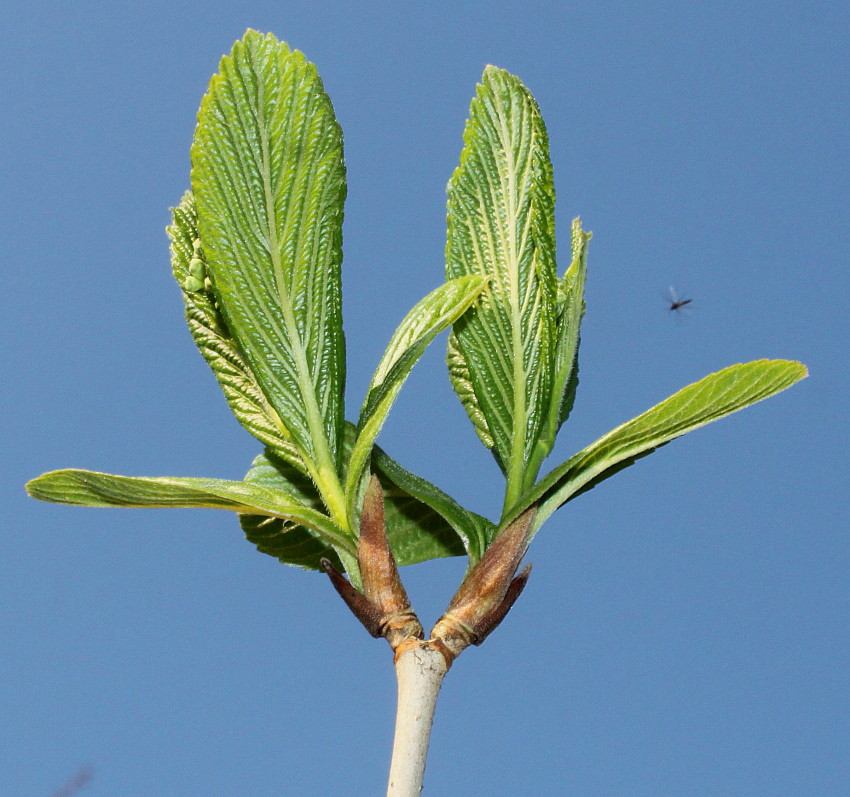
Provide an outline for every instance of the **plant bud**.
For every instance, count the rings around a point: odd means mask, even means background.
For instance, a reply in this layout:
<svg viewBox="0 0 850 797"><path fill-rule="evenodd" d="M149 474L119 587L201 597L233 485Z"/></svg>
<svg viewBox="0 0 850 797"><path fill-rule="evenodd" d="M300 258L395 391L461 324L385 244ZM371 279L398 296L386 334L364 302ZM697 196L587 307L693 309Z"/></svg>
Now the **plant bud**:
<svg viewBox="0 0 850 797"><path fill-rule="evenodd" d="M366 598L382 612L384 634L394 651L402 641L411 638L421 639L424 633L422 627L411 608L409 600L400 578L386 533L382 487L377 478L372 475L367 488L361 513L358 558Z"/></svg>
<svg viewBox="0 0 850 797"><path fill-rule="evenodd" d="M422 626L412 609L401 581L386 533L382 487L377 478L372 476L367 488L361 513L358 549L358 561L363 583L363 592L359 592L337 571L327 559L322 559L321 564L338 593L372 636L386 638L391 647L397 654L414 640L421 641L425 635Z"/></svg>
<svg viewBox="0 0 850 797"><path fill-rule="evenodd" d="M432 630L432 637L440 639L455 657L469 644L480 644L489 633L500 623L522 591L530 573L530 567L526 568L521 575L513 578L526 551L532 522L536 513L536 507L531 507L509 524L493 541L466 576L443 616Z"/></svg>
<svg viewBox="0 0 850 797"><path fill-rule="evenodd" d="M198 257L193 257L190 261L188 268L190 274L198 280L203 281L206 274L205 266L202 260Z"/></svg>
<svg viewBox="0 0 850 797"><path fill-rule="evenodd" d="M204 282L192 275L189 275L184 282L183 287L188 292L198 292L204 290Z"/></svg>

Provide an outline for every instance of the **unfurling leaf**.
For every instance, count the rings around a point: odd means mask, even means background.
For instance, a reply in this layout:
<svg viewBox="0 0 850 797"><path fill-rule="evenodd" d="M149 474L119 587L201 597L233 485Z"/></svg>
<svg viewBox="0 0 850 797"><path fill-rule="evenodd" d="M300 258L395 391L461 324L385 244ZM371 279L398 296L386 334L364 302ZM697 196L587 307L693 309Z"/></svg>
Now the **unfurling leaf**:
<svg viewBox="0 0 850 797"><path fill-rule="evenodd" d="M487 421L478 403L472 384L467 363L465 358L460 350L456 336L453 331L448 338L446 362L448 366L450 380L454 389L467 413L480 440L487 448L492 450L494 446L494 441L489 429ZM503 470L503 465L496 454L497 461Z"/></svg>
<svg viewBox="0 0 850 797"><path fill-rule="evenodd" d="M167 229L171 241L172 269L178 284L183 287L187 321L194 341L215 375L236 418L253 435L303 472L307 472L304 462L287 429L266 397L232 337L224 319L218 310L213 292L205 287L206 280L199 239L195 204L191 193L187 192L178 206L172 209L173 223Z"/></svg>
<svg viewBox="0 0 850 797"><path fill-rule="evenodd" d="M219 307L232 336L266 398L294 442L332 515L344 525L348 524L338 476L345 370L341 307L341 234L345 181L341 132L315 67L272 36L249 31L222 60L201 106L192 152L192 184L205 260Z"/></svg>
<svg viewBox="0 0 850 797"><path fill-rule="evenodd" d="M554 189L545 125L532 95L515 76L489 65L472 102L459 164L448 186L446 270L450 279L473 273L491 277L477 306L455 324L456 346L451 360L457 378L453 380L479 434L483 430L507 476L506 509L535 479L534 452L546 431L545 422L551 401L557 334L557 284L554 235Z"/></svg>
<svg viewBox="0 0 850 797"><path fill-rule="evenodd" d="M574 219L571 232L572 261L564 277L558 284L557 307L557 338L552 389L545 430L541 438L541 461L550 451L560 426L565 422L572 408L577 381L579 337L581 323L585 312L584 290L586 277L586 256L591 233L583 231L579 219Z"/></svg>
<svg viewBox="0 0 850 797"><path fill-rule="evenodd" d="M357 430L357 438L353 448L346 478L346 492L351 512L358 496L360 483L375 440L406 378L431 341L465 312L478 297L487 281L486 276L470 275L449 281L433 291L414 306L398 326L392 337L371 381L361 412Z"/></svg>

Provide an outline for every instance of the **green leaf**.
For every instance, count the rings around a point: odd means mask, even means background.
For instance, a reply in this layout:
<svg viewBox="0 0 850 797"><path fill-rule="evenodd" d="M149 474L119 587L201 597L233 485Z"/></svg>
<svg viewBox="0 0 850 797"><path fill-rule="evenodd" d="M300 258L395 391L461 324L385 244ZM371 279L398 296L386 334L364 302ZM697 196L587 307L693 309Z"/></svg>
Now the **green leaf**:
<svg viewBox="0 0 850 797"><path fill-rule="evenodd" d="M463 406L481 442L489 449L493 450L494 442L486 418L479 405L472 384L467 363L461 351L455 333L451 332L448 338L446 359L451 383ZM497 458L500 466L504 471L504 465Z"/></svg>
<svg viewBox="0 0 850 797"><path fill-rule="evenodd" d="M301 455L284 424L264 394L256 378L238 348L218 308L215 296L204 283L204 277L190 272L190 267L205 266L203 249L200 244L194 199L188 191L178 206L172 209L173 224L167 228L171 243L173 273L183 292L187 320L193 339L216 377L235 416L246 430L304 472L306 468Z"/></svg>
<svg viewBox="0 0 850 797"><path fill-rule="evenodd" d="M249 513L240 513L239 518L241 527L247 538L261 552L272 556L284 563L312 570L320 570L320 559L325 558L330 559L341 572L344 568L333 547L306 527L290 520ZM289 463L269 451L256 457L245 477L245 482L285 492L297 497L301 503L321 512L321 499L313 483Z"/></svg>
<svg viewBox="0 0 850 797"><path fill-rule="evenodd" d="M401 468L381 451L381 468L375 468L384 492L384 510L388 536L397 563L401 566L443 557L463 555L465 551L462 542L451 525L440 515L400 486L390 473L393 467ZM261 551L276 557L285 563L298 565L316 570L320 569L319 560L324 555L336 561L331 551L305 529L283 520L253 515L240 515L240 521L248 539ZM314 487L290 465L267 452L257 457L246 477L246 481L297 493L301 501L309 505L319 506L319 498Z"/></svg>
<svg viewBox="0 0 850 797"><path fill-rule="evenodd" d="M586 278L586 255L591 233L582 231L580 220L576 218L573 222L571 232L572 262L563 279L557 285L557 340L555 349L552 388L546 421L528 466L529 471L537 473L542 463L551 451L560 427L567 419L573 407L578 381L578 353L581 323L585 312L584 290Z"/></svg>
<svg viewBox="0 0 850 797"><path fill-rule="evenodd" d="M338 569L345 569L357 583L356 539L331 521L323 511L323 502L313 482L302 472L270 449L255 459L243 482L196 478L134 478L73 469L50 472L27 483L27 492L38 500L92 507L195 508L225 509L237 512L245 535L261 551L289 564L318 571L321 557L329 558ZM485 519L463 510L430 484L409 473L376 447L376 470L385 493L385 514L390 541L398 564L405 565L442 557L464 555L465 545L455 528L481 530L480 540L487 539L486 529L493 526ZM413 481L417 495L432 492L441 496L439 512L401 486ZM343 457L349 456L356 433L355 427L347 422L343 445Z"/></svg>
<svg viewBox="0 0 850 797"><path fill-rule="evenodd" d="M474 393L476 412L483 414L495 453L507 472L506 507L511 505L536 476L528 466L540 438L551 400L556 334L556 276L554 230L554 187L545 126L533 96L514 75L488 65L471 106L459 164L448 186L447 276L454 278L473 273L492 277L476 308L454 325L458 348ZM471 403L462 397L468 412Z"/></svg>
<svg viewBox="0 0 850 797"><path fill-rule="evenodd" d="M406 378L431 341L465 312L479 296L487 281L486 277L471 275L449 281L432 292L414 306L396 329L376 370L367 392L357 428L357 438L352 451L346 478L346 493L351 513L357 499L360 484L376 438Z"/></svg>
<svg viewBox="0 0 850 797"><path fill-rule="evenodd" d="M579 337L581 323L585 312L584 292L586 277L586 263L587 249L592 233L582 231L580 220L576 218L573 222L571 233L572 247L572 262L563 279L558 285L558 298L557 339L553 385L545 433L542 439L547 447L544 456L549 454L560 426L566 421L572 408L575 391L573 382L577 380Z"/></svg>
<svg viewBox="0 0 850 797"><path fill-rule="evenodd" d="M664 401L610 432L553 470L519 501L509 514L512 519L534 503L540 506L533 526L535 532L554 511L580 493L587 490L673 439L782 391L807 376L807 369L799 362L783 360L759 360L728 367L684 388Z"/></svg>
<svg viewBox="0 0 850 797"><path fill-rule="evenodd" d="M445 533L445 528L453 529L461 539L472 564L478 561L496 533L496 526L489 520L463 508L453 499L430 482L408 471L375 445L373 452L373 467L384 485L389 481L405 494L415 498L418 521L446 539L450 539ZM446 555L458 555L463 553L463 549L458 550L457 546L451 545ZM401 543L401 534L397 544L393 531L388 531L397 558L396 545ZM387 490L393 500L397 500L398 492ZM423 504L431 510L431 514L422 511Z"/></svg>
<svg viewBox="0 0 850 797"><path fill-rule="evenodd" d="M345 526L345 507L337 475L340 436L342 431L345 366L341 310L341 232L345 186L342 135L315 67L273 36L249 31L222 60L201 105L192 151L192 187L197 205L200 236L212 285L227 326L269 401L297 445L332 514Z"/></svg>
<svg viewBox="0 0 850 797"><path fill-rule="evenodd" d="M376 473L384 490L384 507L388 538L398 566L414 564L438 558L461 556L466 553L464 543L454 527L428 505L393 481L388 474L376 468Z"/></svg>
<svg viewBox="0 0 850 797"><path fill-rule="evenodd" d="M26 487L31 496L40 500L65 504L94 507L183 508L201 508L222 509L274 518L279 518L306 526L329 545L353 553L357 550L353 536L339 527L322 512L303 503L297 491L249 483L204 478L128 477L74 469L67 469L47 473L29 482Z"/></svg>

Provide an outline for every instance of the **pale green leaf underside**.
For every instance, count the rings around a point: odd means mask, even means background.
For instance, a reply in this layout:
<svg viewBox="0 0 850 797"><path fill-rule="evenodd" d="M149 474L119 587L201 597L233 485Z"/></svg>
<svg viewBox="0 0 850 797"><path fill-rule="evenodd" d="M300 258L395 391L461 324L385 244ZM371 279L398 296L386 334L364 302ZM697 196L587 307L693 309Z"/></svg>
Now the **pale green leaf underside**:
<svg viewBox="0 0 850 797"><path fill-rule="evenodd" d="M456 336L453 331L448 337L446 360L449 372L450 381L466 412L481 442L489 449L493 449L494 441L490 433L486 418L481 410L473 388L467 362L460 349Z"/></svg>
<svg viewBox="0 0 850 797"><path fill-rule="evenodd" d="M202 103L192 153L192 183L207 266L227 325L272 406L305 456L308 466L320 482L335 466L343 419L344 347L341 317L341 231L345 182L341 132L315 67L274 37L249 31L224 59Z"/></svg>
<svg viewBox="0 0 850 797"><path fill-rule="evenodd" d="M183 292L187 320L193 339L213 372L233 413L246 430L306 473L306 467L284 424L268 401L232 337L226 323L217 308L215 296L208 289L192 284L199 279L190 272L190 264L199 262L204 256L199 244L195 204L191 193L187 192L178 206L172 209L173 224L167 229L171 241L172 271Z"/></svg>
<svg viewBox="0 0 850 797"><path fill-rule="evenodd" d="M525 469L529 454L537 442L550 400L555 323L554 189L545 128L534 98L517 78L504 71L488 66L470 108L460 163L448 185L447 275L486 274L492 278L477 307L455 324L455 333L475 397L497 454L507 472L509 493L518 489L527 478Z"/></svg>
<svg viewBox="0 0 850 797"><path fill-rule="evenodd" d="M486 284L487 278L477 275L470 275L446 282L425 297L413 307L399 325L393 335L371 381L358 423L358 435L352 451L346 481L346 495L351 509L356 498L361 477L371 454L373 444L405 380L434 337L453 323L472 305Z"/></svg>
<svg viewBox="0 0 850 797"><path fill-rule="evenodd" d="M196 508L224 509L237 512L245 535L259 550L291 565L319 571L321 557L329 558L341 570L345 561L352 561L357 544L325 515L321 499L312 481L292 465L270 451L257 457L243 482L196 478L134 478L73 469L51 472L31 481L27 486L28 494L40 500L87 507ZM411 476L381 451L381 464L377 471L385 492L385 513L390 541L398 563L406 565L437 558L463 555L466 548L452 523L403 488L393 479L393 475ZM353 444L354 426L347 423L346 450Z"/></svg>
<svg viewBox="0 0 850 797"><path fill-rule="evenodd" d="M47 473L27 483L28 494L40 500L65 504L94 507L175 508L203 508L220 509L284 519L308 527L329 545L352 553L356 550L354 540L323 513L302 503L297 495L257 484L205 478L128 477L74 469L67 469Z"/></svg>
<svg viewBox="0 0 850 797"><path fill-rule="evenodd" d="M791 386L808 375L805 366L795 361L779 360L759 360L726 368L682 389L664 401L610 432L553 470L528 493L524 495L509 515L514 517L527 507L537 503L539 508L534 524L535 531L559 507L579 493L590 488L652 450L686 433L771 396Z"/></svg>

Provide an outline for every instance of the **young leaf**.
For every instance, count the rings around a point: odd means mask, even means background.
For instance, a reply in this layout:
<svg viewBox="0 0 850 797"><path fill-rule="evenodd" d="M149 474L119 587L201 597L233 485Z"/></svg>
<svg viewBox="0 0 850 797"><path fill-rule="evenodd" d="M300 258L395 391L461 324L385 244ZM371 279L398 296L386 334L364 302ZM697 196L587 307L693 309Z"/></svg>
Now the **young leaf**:
<svg viewBox="0 0 850 797"><path fill-rule="evenodd" d="M249 31L222 60L201 105L192 152L192 186L197 205L200 234L215 294L229 329L269 401L298 447L332 514L346 525L344 502L337 477L339 442L343 422L344 346L341 317L341 234L345 181L341 132L315 67L273 36Z"/></svg>
<svg viewBox="0 0 850 797"><path fill-rule="evenodd" d="M215 297L202 276L191 273L190 267L199 263L203 266L203 252L200 245L195 204L191 193L187 191L178 206L172 209L173 224L167 228L171 243L173 273L183 292L187 320L193 339L216 377L234 414L244 428L303 472L307 472L306 466L287 429L269 402L238 348L217 306Z"/></svg>
<svg viewBox="0 0 850 797"><path fill-rule="evenodd" d="M572 251L572 262L564 277L558 284L557 309L557 338L552 391L544 430L541 436L535 463L537 467L551 450L558 431L567 418L572 408L577 380L579 336L580 326L585 310L584 291L586 276L586 262L587 248L592 233L583 232L579 218L573 221L571 233Z"/></svg>
<svg viewBox="0 0 850 797"><path fill-rule="evenodd" d="M357 438L352 451L346 478L346 496L352 513L366 465L371 454L373 444L406 378L431 341L465 312L477 298L487 282L487 278L477 275L471 275L449 281L432 292L414 306L396 329L378 366L370 384L357 427Z"/></svg>
<svg viewBox="0 0 850 797"><path fill-rule="evenodd" d="M448 186L447 276L482 274L492 277L477 308L455 324L458 354L465 362L477 412L482 413L495 453L507 472L506 507L511 506L536 475L527 466L540 437L551 399L556 328L556 277L554 231L554 188L545 125L532 95L514 75L488 65L471 106L460 162ZM461 395L468 410L471 403Z"/></svg>
<svg viewBox="0 0 850 797"><path fill-rule="evenodd" d="M509 514L512 519L534 503L540 506L533 526L536 531L553 512L566 502L673 439L782 391L805 377L808 370L799 362L783 360L760 360L731 366L686 387L640 415L613 430L557 467L521 498Z"/></svg>
<svg viewBox="0 0 850 797"><path fill-rule="evenodd" d="M478 561L496 533L496 526L489 520L460 506L457 502L430 482L408 471L375 445L373 452L373 466L383 485L388 481L414 499L418 504L427 506L462 539L472 565ZM393 549L397 559L396 543L392 528L388 522ZM433 523L440 527L431 516L426 514L421 522ZM453 547L451 555L458 555L464 552ZM393 490L385 488L386 493L393 498Z"/></svg>
<svg viewBox="0 0 850 797"><path fill-rule="evenodd" d="M203 508L222 509L287 520L310 528L330 546L355 554L356 546L352 535L338 526L322 512L303 504L297 494L258 484L204 478L128 477L74 469L47 472L25 485L32 498L58 503L94 507L178 508Z"/></svg>
<svg viewBox="0 0 850 797"><path fill-rule="evenodd" d="M414 564L438 558L461 556L466 553L463 541L455 529L440 513L393 481L385 472L375 469L384 490L385 512L387 534L396 562L400 566Z"/></svg>
<svg viewBox="0 0 850 797"><path fill-rule="evenodd" d="M243 512L239 516L240 525L248 540L255 545L259 551L273 556L283 563L314 570L321 570L320 560L327 557L339 570L344 569L332 546L309 529L290 520ZM323 504L315 485L292 465L269 451L256 457L245 477L244 482L285 492L296 497L303 504L320 512Z"/></svg>
<svg viewBox="0 0 850 797"><path fill-rule="evenodd" d="M472 384L467 363L460 349L456 334L452 331L448 337L446 360L452 385L471 421L476 433L483 444L493 452L494 442L486 418L479 405ZM498 458L498 455L494 452L500 467L504 472L504 466Z"/></svg>
<svg viewBox="0 0 850 797"><path fill-rule="evenodd" d="M465 551L461 539L441 516L401 487L381 468L377 471L384 491L384 507L387 532L397 564L406 565L441 557L463 555ZM330 559L341 570L330 548L322 544L311 532L288 521L256 515L242 514L239 518L246 536L260 551L274 556L283 562L317 570L321 569L320 560L323 556ZM315 507L320 507L320 499L312 484L287 463L267 452L257 457L245 478L246 482L258 484L296 494L302 503ZM393 462L390 458L382 454L383 461Z"/></svg>

